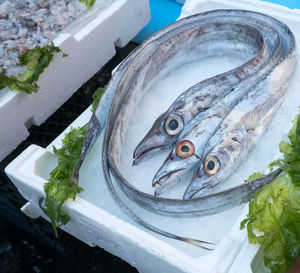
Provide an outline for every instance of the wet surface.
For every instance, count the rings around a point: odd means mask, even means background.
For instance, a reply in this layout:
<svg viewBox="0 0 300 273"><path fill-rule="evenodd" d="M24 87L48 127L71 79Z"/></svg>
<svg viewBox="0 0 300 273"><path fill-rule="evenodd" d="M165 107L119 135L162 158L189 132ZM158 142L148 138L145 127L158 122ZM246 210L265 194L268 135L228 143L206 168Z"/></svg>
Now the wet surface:
<svg viewBox="0 0 300 273"><path fill-rule="evenodd" d="M98 87L102 87L107 84L111 76L111 72L113 68L121 62L136 45L131 43L123 49L118 49L115 57L102 69L97 73L86 83L62 106L44 123L40 126L32 126L29 130L30 136L23 142L9 155L0 163L0 273L31 272L59 272L69 273L94 272L103 272L107 273L122 272L137 272L137 270L119 258L109 253L98 247L90 247L63 231L59 230L58 239L55 238L50 224L41 218L37 219L31 219L23 214L20 209L26 202L5 174L4 170L7 165L31 144L36 144L42 147L46 147L50 143L71 123L92 103L92 95Z"/></svg>

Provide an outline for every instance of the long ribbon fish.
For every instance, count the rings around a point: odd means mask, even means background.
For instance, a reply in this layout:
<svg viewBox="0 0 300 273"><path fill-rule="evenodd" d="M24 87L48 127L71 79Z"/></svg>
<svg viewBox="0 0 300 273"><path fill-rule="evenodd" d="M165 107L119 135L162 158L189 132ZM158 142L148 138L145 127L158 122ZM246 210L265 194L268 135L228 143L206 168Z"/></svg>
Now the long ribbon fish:
<svg viewBox="0 0 300 273"><path fill-rule="evenodd" d="M166 67L182 65L187 57L190 61L209 56L230 54L238 56L249 56L249 61L237 68L199 83L187 90L184 96L180 97L181 106L177 109L170 107L171 111L180 109L180 113L189 112L183 119L180 131L166 141L166 148L171 148L187 125L200 113L212 110L215 104L233 94L243 86L247 91L239 91L236 100L232 99L232 111L242 103L244 98L252 89L248 87L244 80L249 78L249 85L256 86L262 93L267 89L272 89L274 84L278 84L277 90L286 90L287 84L295 66L295 40L293 35L286 25L271 17L260 13L240 10L215 10L185 18L170 25L155 34L134 50L121 64L113 76L89 122L79 163L72 177L78 183L79 171L83 161L101 133L105 128L102 159L104 174L109 190L115 199L128 215L144 227L161 235L196 245L205 249L210 249L204 245L210 242L182 237L157 228L146 222L136 215L119 197L112 182L111 173L120 187L129 198L146 208L160 214L176 217L192 217L217 213L249 201L253 196L254 192L268 183L280 174L281 170L277 170L264 177L222 192L187 200L173 199L158 197L139 191L124 178L118 168L118 161L120 157L120 147L122 140L123 127L135 104L142 97L146 86L153 79ZM211 135L222 136L230 126L225 125L220 129L212 128ZM230 109L222 113L222 119L226 124L230 124ZM218 140L208 144L224 145L220 136ZM280 74L288 74L284 77L279 77L278 82L272 80ZM171 122L169 129L176 128L176 122ZM185 108L185 103L191 106L195 104L197 108ZM205 153L209 153L214 147L201 155L201 161ZM163 129L166 130L165 121L163 121ZM193 181L198 180L196 174ZM280 103L274 103L271 108ZM223 133L212 134L218 131Z"/></svg>
<svg viewBox="0 0 300 273"><path fill-rule="evenodd" d="M280 36L278 32L272 25L264 24L259 20L252 18L248 18L237 16L231 15L227 17L224 13L224 17L217 17L213 18L214 24L218 27L208 30L213 32L217 37L216 41L207 40L211 44L205 44L206 48L201 53L212 55L227 54L223 47L226 40L223 36L218 33L219 24L225 28L226 38L235 44L229 46L229 53L237 55L237 51L236 47L240 47L241 43L246 42L249 47L254 42L254 49L261 49L254 57L244 64L234 69L200 82L182 93L172 104L167 111L158 117L150 130L136 148L133 155L134 158L133 165L136 165L162 151L171 147L176 141L186 125L199 113L204 111L217 102L220 102L224 96L232 94L230 102L226 103L227 109L223 111L223 115L227 114L232 108L248 91L261 77L265 76L282 57L282 48ZM201 125L201 119L206 120L204 115L198 117L197 123ZM217 43L221 43L220 49L215 48ZM207 24L201 24L202 28L207 29ZM243 56L247 56L247 52L243 51Z"/></svg>
<svg viewBox="0 0 300 273"><path fill-rule="evenodd" d="M210 137L214 134L225 117L244 99L245 95L251 92L252 96L259 96L266 92L261 92L262 89L260 85L270 74L274 70L275 66L279 64L284 56L282 45L276 40L274 45L278 45L271 55L268 64L249 76L243 77L236 86L235 89L227 94L214 104L207 110L199 113L187 124L177 138L173 149L153 179L153 187L156 187L155 195L160 195L167 186L174 183L179 178L192 169L198 164L204 149ZM154 142L156 146L157 141L153 141L153 136L148 137L155 130L151 129L150 131L137 148L138 149L143 146L142 143L148 143L145 150L151 150L150 144ZM266 36L267 43L271 43L270 48L274 48L273 40ZM288 70L293 72L293 66ZM269 30L269 24L265 25ZM155 138L160 137L156 133ZM284 89L282 95L285 93L286 89ZM285 82L289 82L288 78ZM239 113L235 108L235 112Z"/></svg>

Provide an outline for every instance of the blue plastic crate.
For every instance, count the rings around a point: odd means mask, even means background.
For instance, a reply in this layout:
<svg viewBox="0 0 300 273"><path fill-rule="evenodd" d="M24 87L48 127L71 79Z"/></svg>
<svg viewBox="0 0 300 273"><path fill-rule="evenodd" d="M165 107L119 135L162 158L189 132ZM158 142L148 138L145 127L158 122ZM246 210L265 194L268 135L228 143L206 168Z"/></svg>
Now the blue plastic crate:
<svg viewBox="0 0 300 273"><path fill-rule="evenodd" d="M146 39L159 30L171 23L177 20L180 15L182 6L186 0L149 0L151 13L151 20L146 27L143 28L139 33L133 40L134 42L138 43L142 43ZM300 8L300 0L264 0L262 1L270 2L282 5L292 9L296 8Z"/></svg>
<svg viewBox="0 0 300 273"><path fill-rule="evenodd" d="M269 1L265 0L264 1L273 3L282 5L292 9L297 8L299 9L300 7L300 1L298 0L267 0Z"/></svg>
<svg viewBox="0 0 300 273"><path fill-rule="evenodd" d="M149 0L151 13L151 20L139 33L133 40L133 41L137 43L141 43L153 34L167 25L177 20L181 12L182 4L180 4L174 0ZM183 2L185 1L180 1Z"/></svg>

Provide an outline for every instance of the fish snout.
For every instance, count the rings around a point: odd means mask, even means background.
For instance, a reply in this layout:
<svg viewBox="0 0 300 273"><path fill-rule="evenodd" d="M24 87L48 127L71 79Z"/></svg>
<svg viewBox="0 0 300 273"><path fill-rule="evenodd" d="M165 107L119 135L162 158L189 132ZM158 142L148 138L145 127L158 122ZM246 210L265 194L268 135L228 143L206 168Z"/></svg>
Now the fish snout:
<svg viewBox="0 0 300 273"><path fill-rule="evenodd" d="M197 189L193 189L193 186L189 186L186 190L183 196L183 200L188 200L193 198L193 197L198 191Z"/></svg>
<svg viewBox="0 0 300 273"><path fill-rule="evenodd" d="M155 188L155 192L154 195L157 196L161 195L167 186L171 185L180 178L182 173L185 170L181 169L177 169L177 170L170 171L162 170L158 171L156 175L154 177L152 182L152 186Z"/></svg>
<svg viewBox="0 0 300 273"><path fill-rule="evenodd" d="M146 138L146 136L138 145L135 149L133 155L133 166L138 164L146 160L151 158L160 152L165 150L169 148L168 142L166 142L164 136L160 135L154 135L150 138Z"/></svg>
<svg viewBox="0 0 300 273"><path fill-rule="evenodd" d="M202 195L208 191L206 190L205 190L208 184L207 182L209 181L210 177L206 174L203 171L201 167L198 167L191 181L185 191L183 196L183 200L187 200L192 199L195 195L201 191L201 195Z"/></svg>

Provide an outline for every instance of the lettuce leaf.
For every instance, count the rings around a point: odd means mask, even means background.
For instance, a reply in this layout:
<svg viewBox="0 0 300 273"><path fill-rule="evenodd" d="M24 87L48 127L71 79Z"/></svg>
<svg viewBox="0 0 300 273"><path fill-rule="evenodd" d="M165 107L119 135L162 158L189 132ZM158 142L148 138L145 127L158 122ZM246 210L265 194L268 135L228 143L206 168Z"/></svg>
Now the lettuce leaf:
<svg viewBox="0 0 300 273"><path fill-rule="evenodd" d="M248 182L252 180L256 179L260 177L263 177L265 175L259 172L255 172L257 173L254 173L247 178L244 182Z"/></svg>
<svg viewBox="0 0 300 273"><path fill-rule="evenodd" d="M50 178L48 182L44 184L44 190L46 194L45 202L42 208L43 212L49 217L56 236L57 238L57 228L67 223L71 218L63 211L62 206L69 198L74 200L77 194L84 190L71 180L71 177L76 167L79 160L83 143L88 124L85 124L84 126L76 128L71 128L70 132L66 134L62 142L62 147L58 150L54 145L53 148L54 154L56 154L58 158L58 165L50 174ZM98 88L93 95L92 112L95 109L104 91L105 87L103 88Z"/></svg>
<svg viewBox="0 0 300 273"><path fill-rule="evenodd" d="M104 93L106 86L102 87L101 87L97 89L94 93L92 97L93 99L92 108L91 106L91 111L94 112L102 95Z"/></svg>
<svg viewBox="0 0 300 273"><path fill-rule="evenodd" d="M19 62L21 66L28 66L25 72L16 76L11 76L9 77L1 73L0 74L0 90L7 86L8 86L10 90L14 90L24 92L30 94L34 92L38 92L39 88L36 82L45 69L50 63L53 58L55 52L60 52L60 49L52 43L43 47L37 46L34 49L28 50L22 55L19 58Z"/></svg>
<svg viewBox="0 0 300 273"><path fill-rule="evenodd" d="M264 260L265 266L271 269L273 273L282 273L287 271L300 254L300 186L295 185L288 176L281 175L271 183L263 188L255 194L254 199L249 204L249 213L246 220L243 221L241 227L247 225L248 238L250 243L260 244L264 254Z"/></svg>
<svg viewBox="0 0 300 273"><path fill-rule="evenodd" d="M35 83L22 82L17 79L17 78L13 76L9 77L1 73L0 74L0 90L1 90L7 86L11 90L22 91L26 93L30 94L34 92L37 92L39 88L37 84Z"/></svg>
<svg viewBox="0 0 300 273"><path fill-rule="evenodd" d="M297 115L293 122L293 125L291 129L288 134L288 136L290 143L285 142L281 141L279 145L280 152L283 153L283 159L276 160L272 162L269 166L271 170L275 167L279 167L283 169L292 179L293 183L300 185L300 115Z"/></svg>
<svg viewBox="0 0 300 273"><path fill-rule="evenodd" d="M87 123L85 126L76 128L71 128L70 132L66 134L64 139L62 141L62 148L56 149L54 145L53 149L58 158L58 165L50 174L49 182L44 184L44 190L46 194L44 207L42 207L43 212L50 218L56 237L57 235L57 227L66 224L70 219L70 217L62 211L62 205L70 198L75 198L77 194L84 190L75 183L71 181L71 177L79 160L84 137L87 127Z"/></svg>
<svg viewBox="0 0 300 273"><path fill-rule="evenodd" d="M85 3L85 4L87 8L91 8L94 4L96 0L79 0L80 2Z"/></svg>
<svg viewBox="0 0 300 273"><path fill-rule="evenodd" d="M249 204L249 212L246 219L241 222L241 230L247 226L248 238L250 243L260 244L264 254L264 262L266 267L270 268L272 273L285 273L300 255L300 155L300 114L298 114L294 121L291 129L288 134L290 143L284 142L280 142L279 147L281 153L283 153L283 159L279 159L272 162L269 166L272 171L274 167L279 167L283 169L283 174L273 181L255 193L254 197ZM254 174L250 177L255 176L258 174Z"/></svg>

